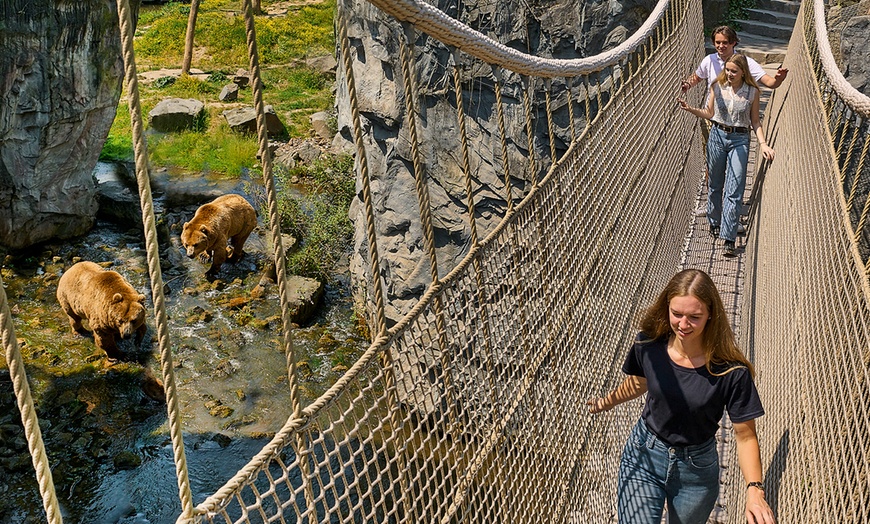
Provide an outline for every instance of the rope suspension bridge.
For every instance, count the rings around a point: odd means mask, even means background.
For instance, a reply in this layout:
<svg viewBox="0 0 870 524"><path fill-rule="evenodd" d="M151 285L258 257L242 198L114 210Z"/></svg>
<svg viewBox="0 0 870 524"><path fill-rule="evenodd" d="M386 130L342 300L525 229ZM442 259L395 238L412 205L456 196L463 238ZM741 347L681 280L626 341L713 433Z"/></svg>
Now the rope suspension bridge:
<svg viewBox="0 0 870 524"><path fill-rule="evenodd" d="M593 523L615 521L615 474L622 444L639 411L637 401L594 418L586 413L585 400L614 387L625 349L634 336L632 319L678 269L697 262L689 256L696 201L703 183L703 150L696 120L675 105L679 79L699 62L703 52L700 2L688 0L660 0L644 24L620 46L590 58L567 60L536 58L500 44L417 0L370 1L394 20L400 43L402 106L424 241L424 263L432 279L421 300L397 324L387 327L373 180L367 159L370 144L357 98L354 70L362 67L347 29L345 6L338 9L338 40L356 152L356 166L366 225L372 345L322 397L304 407L299 400L291 322L285 307L282 322L292 414L268 444L214 494L195 502L188 473L160 266L132 44L132 19L128 1L120 0L119 14L154 313L181 507L178 523L341 522L542 522ZM781 522L870 522L870 288L868 282L870 251L870 99L851 88L836 68L828 42L822 0L803 2L784 66L792 72L768 102L763 125L778 158L755 173L742 267L744 293L735 311L741 345L758 370L757 384L768 414L758 424L768 497ZM456 267L440 267L422 143L432 139L421 124L415 43L422 32L448 48L454 85L444 93L455 102L470 246ZM476 224L472 155L459 66L490 69L499 131L492 161L503 168L506 209L500 222L488 232ZM0 331L48 522L63 522L5 291L0 284ZM287 304L287 279L266 130L252 4L245 0L244 9L270 229L282 304ZM725 522L743 521L739 468L724 469ZM524 138L528 164L518 167L507 152ZM556 146L560 133L570 138L567 152ZM516 180L524 181L522 200L514 200ZM550 147L536 148L540 128Z"/></svg>

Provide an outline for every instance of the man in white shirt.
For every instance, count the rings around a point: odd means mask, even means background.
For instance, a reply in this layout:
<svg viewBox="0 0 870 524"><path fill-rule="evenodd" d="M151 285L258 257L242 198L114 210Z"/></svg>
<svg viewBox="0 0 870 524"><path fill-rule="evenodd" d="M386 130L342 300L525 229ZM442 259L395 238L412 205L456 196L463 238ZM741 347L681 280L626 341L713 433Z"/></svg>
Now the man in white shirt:
<svg viewBox="0 0 870 524"><path fill-rule="evenodd" d="M734 53L734 48L739 42L736 32L730 26L720 26L713 29L711 36L716 52L706 56L691 77L681 83L681 89L684 93L702 80L706 80L708 89L721 71L725 63ZM778 88L787 76L788 69L779 68L773 77L767 74L761 66L754 60L747 57L751 75L759 84L772 89Z"/></svg>

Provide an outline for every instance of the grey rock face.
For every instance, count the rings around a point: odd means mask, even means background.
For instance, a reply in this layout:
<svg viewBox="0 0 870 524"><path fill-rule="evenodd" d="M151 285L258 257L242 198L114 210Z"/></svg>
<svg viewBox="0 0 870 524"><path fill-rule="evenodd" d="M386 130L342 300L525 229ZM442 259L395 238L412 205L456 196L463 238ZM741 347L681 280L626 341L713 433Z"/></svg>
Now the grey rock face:
<svg viewBox="0 0 870 524"><path fill-rule="evenodd" d="M841 47L844 66L844 74L851 84L858 90L870 96L870 38L870 15L866 16L856 16L850 19L843 30L841 38Z"/></svg>
<svg viewBox="0 0 870 524"><path fill-rule="evenodd" d="M114 118L119 97L123 72L116 3L102 0L86 0L60 3L43 0L23 1L0 2L0 168L0 244L19 249L52 238L66 238L82 234L92 227L98 207L95 182L91 174Z"/></svg>
<svg viewBox="0 0 870 524"><path fill-rule="evenodd" d="M400 24L362 0L345 0L341 3L349 14L348 31L355 60L354 71L373 192L383 278L387 294L387 314L391 322L399 319L414 305L431 280L415 188L410 135L406 126L406 106L399 53ZM521 82L517 75L506 72L502 90L507 129L509 185L505 181L491 68L460 54L459 68L470 148L470 159L478 237L483 238L504 215L509 195L516 203L528 190L532 177L541 177L550 162L550 142L542 83L536 80L533 104L535 173L528 173L529 160ZM539 57L576 58L592 55L621 43L645 21L656 2L631 0L604 2L578 2L571 0L548 0L459 3L440 0L431 3L471 27L507 45ZM453 78L448 64L449 50L425 35L416 35L415 50L420 97L417 101L418 133L433 215L435 243L439 250L437 265L441 277L454 267L469 249L470 233ZM355 248L351 266L358 301L372 276L367 274L368 256L363 205L357 200L349 212L356 225ZM554 140L557 155L563 154L571 142L565 80L553 80ZM352 125L343 64L339 61L337 98L339 135L352 142ZM581 131L585 123L581 108L575 105L575 128Z"/></svg>
<svg viewBox="0 0 870 524"><path fill-rule="evenodd" d="M148 114L149 126L160 132L175 132L187 129L192 129L202 125L205 118L206 112L204 103L198 100L192 99L170 98L160 101Z"/></svg>

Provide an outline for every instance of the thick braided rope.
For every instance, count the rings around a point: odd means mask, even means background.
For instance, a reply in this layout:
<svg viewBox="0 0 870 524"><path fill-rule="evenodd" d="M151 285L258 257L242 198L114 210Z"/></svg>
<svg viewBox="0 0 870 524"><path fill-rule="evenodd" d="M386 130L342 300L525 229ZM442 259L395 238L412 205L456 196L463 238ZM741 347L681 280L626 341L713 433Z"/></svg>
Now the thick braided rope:
<svg viewBox="0 0 870 524"><path fill-rule="evenodd" d="M525 54L499 43L452 18L436 8L419 0L369 0L372 4L401 21L409 22L424 32L446 44L457 48L490 64L496 64L520 74L541 77L569 77L600 70L627 55L656 28L659 20L666 11L669 0L659 0L643 25L628 40L611 50L588 58L563 60L540 58Z"/></svg>
<svg viewBox="0 0 870 524"><path fill-rule="evenodd" d="M121 0L118 4L121 39L125 71L125 84L128 97L136 171L144 228L146 251L161 361L161 367L167 401L168 418L176 468L176 474L182 509L178 522L189 522L193 515L193 505L182 432L182 424L170 344L162 277L148 167L147 148L144 135L133 44L133 31L129 0Z"/></svg>
<svg viewBox="0 0 870 524"><path fill-rule="evenodd" d="M282 313L282 337L288 373L288 383L293 414L298 416L301 410L296 369L296 363L292 335L292 321L290 313L286 263L280 228L280 218L274 181L272 174L272 156L268 144L268 132L265 120L265 107L262 94L263 89L261 79L252 6L251 0L244 0L244 10L247 42L252 81L252 92L255 106L259 152L263 170L263 179L266 191L269 223Z"/></svg>
<svg viewBox="0 0 870 524"><path fill-rule="evenodd" d="M861 93L850 84L845 78L837 65L832 53L827 32L824 0L814 0L813 5L815 30L819 57L825 72L832 86L837 92L841 99L864 118L870 118L870 97Z"/></svg>
<svg viewBox="0 0 870 524"><path fill-rule="evenodd" d="M577 140L576 131L574 123L574 111L573 94L572 90L573 86L573 78L569 78L567 81L566 91L567 89L567 102L569 117L569 123L571 140L572 144Z"/></svg>
<svg viewBox="0 0 870 524"><path fill-rule="evenodd" d="M47 520L50 524L62 524L63 520L57 499L51 471L49 464L24 366L24 362L15 336L14 327L3 283L0 276L0 332L2 332L2 342L5 349L5 355L23 425L46 514Z"/></svg>
<svg viewBox="0 0 870 524"><path fill-rule="evenodd" d="M286 360L291 405L294 417L298 417L301 412L295 354L292 335L292 324L286 264L280 228L280 218L272 169L272 157L268 145L268 133L265 117L265 109L262 93L263 89L259 64L253 8L251 0L244 0L245 28L252 80L252 89L255 105L259 151L262 164L264 185L266 189L270 228L280 298L282 322L282 338ZM307 506L303 521L311 522L316 519L314 494L310 481L310 468L307 452L308 445L305 432L298 432L295 436L296 444L299 454L297 458L302 474L302 479Z"/></svg>

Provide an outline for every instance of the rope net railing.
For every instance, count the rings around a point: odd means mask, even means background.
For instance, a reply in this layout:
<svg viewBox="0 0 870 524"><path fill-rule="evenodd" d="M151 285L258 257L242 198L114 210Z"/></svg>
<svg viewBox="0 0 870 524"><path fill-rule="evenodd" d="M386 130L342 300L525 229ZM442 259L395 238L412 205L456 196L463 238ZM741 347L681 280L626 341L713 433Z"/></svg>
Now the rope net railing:
<svg viewBox="0 0 870 524"><path fill-rule="evenodd" d="M291 418L271 442L237 476L195 508L196 519L224 523L261 522L608 522L615 513L615 474L619 452L637 413L637 404L594 418L585 413L584 400L614 386L623 351L633 338L632 319L678 268L704 161L696 122L677 109L675 79L700 61L702 50L700 6L693 2L660 2L647 24L605 60L558 61L523 58L528 69L483 61L505 50L478 33L455 33L443 68L491 69L495 102L487 110L499 115L500 133L491 149L504 167L506 216L492 231L477 231L466 126L475 124L463 112L463 101L484 99L460 94L470 87L458 81L440 93L428 88L423 103L419 95L417 35L450 21L400 13L392 26L400 40L402 107L407 130L400 138L411 151L408 167L420 205L424 242L422 267L431 274L431 284L417 305L393 327L386 328L377 220L370 188L384 173L372 171L366 159L373 142L363 132L365 116L355 104L354 70L360 67L339 6L338 38L350 102L369 248L374 342L357 363L323 396ZM439 137L418 121L421 105L456 92L457 119L472 245L458 266L440 269L428 194L430 186L424 145ZM555 141L555 112L571 113L571 124L561 130L577 140L562 156L554 146L534 147L541 135ZM505 158L507 145L527 140L530 155L521 167ZM384 8L432 10L415 2L383 2ZM525 197L515 203L511 184L524 180Z"/></svg>
<svg viewBox="0 0 870 524"><path fill-rule="evenodd" d="M742 346L752 349L759 375L760 394L766 401L766 415L759 423L769 500L781 522L870 522L870 388L867 383L870 376L870 307L867 274L869 247L866 220L870 182L870 99L850 87L836 67L828 42L823 2L803 2L784 64L790 71L787 84L776 91L768 105L765 121L778 156L761 177L763 185L748 244L746 303Z"/></svg>
<svg viewBox="0 0 870 524"><path fill-rule="evenodd" d="M408 131L401 137L413 152L410 163L425 241L422 266L431 274L431 284L417 305L398 323L387 328L379 256L378 219L370 186L384 174L370 170L366 158L374 143L363 134L364 116L354 102L354 70L361 68L339 7L340 60L347 80L369 247L374 343L334 386L309 406L294 404L288 421L256 456L218 491L193 507L172 370L171 345L166 327L143 140L137 135L137 173L145 214L147 246L180 496L183 510L178 522L576 522L611 522L615 513L615 475L620 450L639 410L636 402L592 418L586 411L584 401L614 387L623 355L634 336L633 320L679 267L702 172L703 153L695 119L676 107L677 79L693 68L702 56L701 15L699 2L661 0L643 26L618 48L590 59L558 61L525 57L476 33L465 30L418 2L375 2L399 18L391 23L401 42L402 111ZM461 93L473 88L454 76L455 84L439 92L428 90L424 102L454 94L471 243L459 265L439 269L424 144L439 138L416 118L423 112L417 70L416 35L429 30L444 38L450 59L442 65L455 74L457 64L493 72L489 81L496 96L488 110L498 115L499 133L489 146L503 169L506 208L503 219L489 232L476 225L467 126L474 124L463 110L463 100L484 101ZM258 131L277 267L284 267L266 136L251 4L245 1L246 29L258 116ZM136 92L127 1L120 3L129 91ZM282 322L290 388L295 388L295 358L286 314ZM0 314L7 351L16 350L8 310L3 299ZM22 399L33 434L34 455L44 457L32 408ZM508 144L526 143L528 157L522 165L507 157ZM47 514L57 514L48 476L44 477ZM141 111L131 95L134 133L141 124ZM572 146L566 151L555 147L560 132ZM523 182L523 200L515 199L517 181Z"/></svg>

